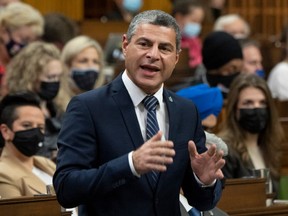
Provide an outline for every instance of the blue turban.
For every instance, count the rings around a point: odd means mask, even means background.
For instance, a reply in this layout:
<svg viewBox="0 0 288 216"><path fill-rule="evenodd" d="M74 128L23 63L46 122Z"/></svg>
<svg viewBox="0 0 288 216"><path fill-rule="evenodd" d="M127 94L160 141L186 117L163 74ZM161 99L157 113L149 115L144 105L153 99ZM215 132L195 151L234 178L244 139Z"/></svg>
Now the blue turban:
<svg viewBox="0 0 288 216"><path fill-rule="evenodd" d="M178 94L178 95L191 100L196 106L197 107L200 114L201 120L205 119L209 115L213 114L217 117L221 111L223 104L223 97L221 91L218 87L210 87L206 84L201 84L197 85L182 89L175 93Z"/></svg>

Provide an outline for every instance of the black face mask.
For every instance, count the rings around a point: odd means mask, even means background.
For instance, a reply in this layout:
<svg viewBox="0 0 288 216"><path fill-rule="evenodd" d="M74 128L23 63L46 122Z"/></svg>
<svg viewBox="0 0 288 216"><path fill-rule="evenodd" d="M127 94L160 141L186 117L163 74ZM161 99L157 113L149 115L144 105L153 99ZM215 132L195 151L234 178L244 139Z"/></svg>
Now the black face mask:
<svg viewBox="0 0 288 216"><path fill-rule="evenodd" d="M15 56L20 50L26 46L27 45L23 43L19 43L14 40L11 35L11 33L8 29L7 32L8 32L10 39L9 41L6 45L5 43L6 49L8 53L11 58Z"/></svg>
<svg viewBox="0 0 288 216"><path fill-rule="evenodd" d="M223 85L225 88L229 89L230 86L232 82L232 81L241 73L237 72L231 75L226 76L220 75L216 75L212 74L214 75L207 73L206 76L207 80L210 86L214 87L219 85Z"/></svg>
<svg viewBox="0 0 288 216"><path fill-rule="evenodd" d="M79 69L72 69L71 73L74 81L78 87L79 88L84 91L88 91L93 89L96 81L98 79L99 73L97 70L92 68L93 69L87 69L83 70Z"/></svg>
<svg viewBox="0 0 288 216"><path fill-rule="evenodd" d="M247 131L254 134L257 134L264 130L267 124L268 118L268 112L267 108L256 108L254 109L241 109L239 110L240 112L239 120L238 121L241 127Z"/></svg>
<svg viewBox="0 0 288 216"><path fill-rule="evenodd" d="M46 82L42 81L40 87L40 92L38 93L40 97L44 100L49 101L56 97L58 93L60 86L60 82Z"/></svg>
<svg viewBox="0 0 288 216"><path fill-rule="evenodd" d="M30 157L36 154L43 145L44 135L39 128L33 128L31 129L13 132L15 133L14 139L12 141L15 147L23 154L28 157Z"/></svg>

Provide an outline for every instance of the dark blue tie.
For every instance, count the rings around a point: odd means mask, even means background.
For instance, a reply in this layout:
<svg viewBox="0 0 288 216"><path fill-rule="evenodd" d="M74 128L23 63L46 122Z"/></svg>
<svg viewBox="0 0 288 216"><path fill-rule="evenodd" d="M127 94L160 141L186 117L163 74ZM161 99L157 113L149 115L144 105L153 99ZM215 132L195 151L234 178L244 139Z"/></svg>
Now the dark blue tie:
<svg viewBox="0 0 288 216"><path fill-rule="evenodd" d="M146 96L143 101L144 106L147 111L146 133L146 137L148 141L151 137L152 137L159 131L159 127L156 116L156 110L158 103L158 99L153 96ZM151 177L155 188L157 183L159 174L155 171L151 171Z"/></svg>
<svg viewBox="0 0 288 216"><path fill-rule="evenodd" d="M192 209L188 211L188 214L191 216L201 216L200 211L199 212L196 208L192 208Z"/></svg>

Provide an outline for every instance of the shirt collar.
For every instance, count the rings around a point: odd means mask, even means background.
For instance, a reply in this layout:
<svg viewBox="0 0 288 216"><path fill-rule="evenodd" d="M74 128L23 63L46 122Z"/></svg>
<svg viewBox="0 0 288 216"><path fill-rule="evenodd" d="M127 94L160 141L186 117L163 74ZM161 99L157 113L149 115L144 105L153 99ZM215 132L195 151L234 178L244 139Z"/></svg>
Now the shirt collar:
<svg viewBox="0 0 288 216"><path fill-rule="evenodd" d="M122 79L125 86L130 96L133 103L134 107L137 107L143 100L147 95L147 94L136 85L135 84L128 76L127 73L126 69L122 75ZM161 87L154 95L157 99L160 105L163 101L163 83Z"/></svg>

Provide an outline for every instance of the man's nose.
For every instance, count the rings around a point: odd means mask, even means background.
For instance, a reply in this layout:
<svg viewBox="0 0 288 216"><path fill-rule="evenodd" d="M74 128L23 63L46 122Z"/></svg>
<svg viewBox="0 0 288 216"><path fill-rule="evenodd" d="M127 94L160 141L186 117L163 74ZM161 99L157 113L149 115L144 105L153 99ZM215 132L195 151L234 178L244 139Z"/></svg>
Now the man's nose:
<svg viewBox="0 0 288 216"><path fill-rule="evenodd" d="M154 45L156 46L150 46L152 47L148 50L147 57L152 59L153 60L159 60L160 56L160 52L159 51L158 46Z"/></svg>

